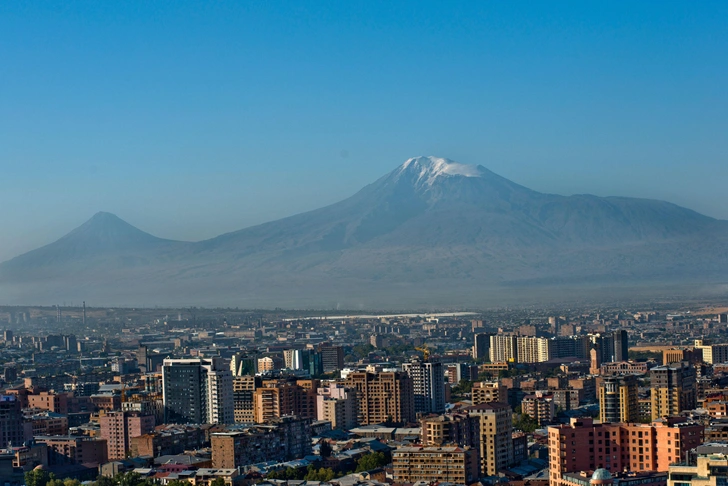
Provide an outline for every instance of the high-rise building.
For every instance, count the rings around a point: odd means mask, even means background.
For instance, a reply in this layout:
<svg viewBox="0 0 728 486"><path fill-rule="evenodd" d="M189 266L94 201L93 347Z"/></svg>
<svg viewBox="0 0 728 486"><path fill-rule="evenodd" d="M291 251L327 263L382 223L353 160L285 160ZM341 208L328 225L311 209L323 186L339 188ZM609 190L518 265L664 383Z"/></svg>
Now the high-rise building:
<svg viewBox="0 0 728 486"><path fill-rule="evenodd" d="M289 349L284 351L284 358L285 368L293 370L302 370L306 372L311 376L317 376L323 373L323 365L321 355L313 350L307 349Z"/></svg>
<svg viewBox="0 0 728 486"><path fill-rule="evenodd" d="M347 375L345 386L355 389L357 394L357 405L358 409L357 420L360 425L380 424L385 422L406 423L415 421L414 396L412 381L407 373L391 372L370 373L366 372L352 372Z"/></svg>
<svg viewBox="0 0 728 486"><path fill-rule="evenodd" d="M144 415L132 412L117 411L115 412L108 412L102 415L99 420L100 424L100 432L101 438L106 439L107 449L107 459L112 461L125 459L130 449L130 441L132 437L137 437L152 432L155 426L155 420L153 415Z"/></svg>
<svg viewBox="0 0 728 486"><path fill-rule="evenodd" d="M470 446L480 450L480 415L471 415L466 412L456 412L433 416L424 417L420 421L421 439L421 443L426 446L440 446L448 444L455 444L461 446Z"/></svg>
<svg viewBox="0 0 728 486"><path fill-rule="evenodd" d="M290 415L313 419L317 418L316 405L316 399L319 380L298 380L294 382L283 380L267 380L262 382L262 386L256 389L253 396L254 404L254 422L259 423L265 423L275 419Z"/></svg>
<svg viewBox="0 0 728 486"><path fill-rule="evenodd" d="M490 336L490 361L494 363L499 362L517 362L516 336L512 335L497 334Z"/></svg>
<svg viewBox="0 0 728 486"><path fill-rule="evenodd" d="M26 427L23 417L21 405L21 401L15 395L2 395L0 398L0 448L7 448L9 444L19 446L33 437L32 428L32 424L28 423Z"/></svg>
<svg viewBox="0 0 728 486"><path fill-rule="evenodd" d="M628 360L628 353L629 345L628 334L626 330L620 330L612 332L612 338L614 342L613 348L614 352L613 356L608 360L604 360L607 362L619 362Z"/></svg>
<svg viewBox="0 0 728 486"><path fill-rule="evenodd" d="M600 420L605 423L610 422L636 422L639 420L638 387L637 377L634 375L615 375L601 378L600 384L598 392L600 409Z"/></svg>
<svg viewBox="0 0 728 486"><path fill-rule="evenodd" d="M541 426L552 422L556 414L556 407L553 399L553 395L546 393L536 392L535 394L527 395L524 397L521 403L522 409L522 413L531 417Z"/></svg>
<svg viewBox="0 0 728 486"><path fill-rule="evenodd" d="M480 361L490 359L490 340L491 334L487 333L477 333L474 337L474 344L472 349L472 353L473 359Z"/></svg>
<svg viewBox="0 0 728 486"><path fill-rule="evenodd" d="M339 383L331 383L317 389L317 419L320 420L330 421L333 429L339 429L348 430L357 426L357 397L356 390L346 387Z"/></svg>
<svg viewBox="0 0 728 486"><path fill-rule="evenodd" d="M529 336L521 336L497 334L490 336L490 358L491 362L502 362L533 363L544 362L556 357L556 353L557 345L555 340L541 337Z"/></svg>
<svg viewBox="0 0 728 486"><path fill-rule="evenodd" d="M489 476L496 475L499 471L512 465L514 458L512 432L513 432L511 407L507 404L498 402L490 402L468 407L464 410L472 416L478 416L480 420L480 448L481 474Z"/></svg>
<svg viewBox="0 0 728 486"><path fill-rule="evenodd" d="M257 371L257 367L258 359L254 356L250 356L244 352L234 353L231 358L230 367L233 376L255 375Z"/></svg>
<svg viewBox="0 0 728 486"><path fill-rule="evenodd" d="M651 384L651 399L652 419L655 420L659 418L679 415L682 411L695 409L697 404L697 390L695 369L688 363L683 362L652 368L650 372Z"/></svg>
<svg viewBox="0 0 728 486"><path fill-rule="evenodd" d="M234 419L235 423L254 423L254 395L256 388L256 381L260 379L250 375L242 375L233 377L233 389Z"/></svg>
<svg viewBox="0 0 728 486"><path fill-rule="evenodd" d="M392 454L392 462L394 482L398 484L412 484L420 482L430 483L441 482L455 484L470 484L478 480L478 457L477 450L467 447L450 446L434 447L415 447L398 447Z"/></svg>
<svg viewBox="0 0 728 486"><path fill-rule="evenodd" d="M166 423L191 423L196 424L205 423L234 424L234 411L232 374L219 358L207 359L165 359L163 366L163 397Z"/></svg>
<svg viewBox="0 0 728 486"><path fill-rule="evenodd" d="M661 419L650 424L632 423L596 423L590 418L573 418L568 425L549 426L548 431L550 484L557 486L566 486L563 477L565 473L594 470L602 467L613 473L625 470L634 471L667 471L669 464L682 460L686 452L696 447L701 443L703 426L680 417L673 417L669 419Z"/></svg>
<svg viewBox="0 0 728 486"><path fill-rule="evenodd" d="M521 363L536 363L548 361L552 358L553 352L553 341L550 339L532 336L518 336L516 339L516 362Z"/></svg>
<svg viewBox="0 0 728 486"><path fill-rule="evenodd" d="M442 413L445 409L445 394L444 373L443 364L439 362L424 362L418 359L413 359L412 361L403 364L403 369L411 378L414 397L414 403L415 413Z"/></svg>
<svg viewBox="0 0 728 486"><path fill-rule="evenodd" d="M289 416L273 420L264 426L252 426L244 429L211 434L212 460L214 468L233 469L255 463L267 461L287 461L301 458L311 453L311 419L306 419Z"/></svg>
<svg viewBox="0 0 728 486"><path fill-rule="evenodd" d="M321 358L323 369L323 373L330 373L335 372L344 368L344 354L342 346L338 346L327 343L323 343L319 345L318 351L321 356Z"/></svg>

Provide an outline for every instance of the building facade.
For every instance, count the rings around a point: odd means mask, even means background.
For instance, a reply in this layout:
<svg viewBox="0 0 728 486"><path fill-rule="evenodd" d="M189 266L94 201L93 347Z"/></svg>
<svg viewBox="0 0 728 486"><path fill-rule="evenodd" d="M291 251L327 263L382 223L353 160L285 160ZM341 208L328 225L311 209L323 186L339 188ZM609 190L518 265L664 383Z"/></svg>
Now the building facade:
<svg viewBox="0 0 728 486"><path fill-rule="evenodd" d="M415 483L421 481L428 483L441 482L468 485L478 480L478 451L469 447L446 446L442 447L400 447L392 453L393 477L395 483Z"/></svg>
<svg viewBox="0 0 728 486"><path fill-rule="evenodd" d="M366 372L354 372L347 375L345 386L355 389L357 394L357 420L360 425L380 424L389 422L400 423L415 422L414 395L412 381L407 373L391 372L370 373Z"/></svg>
<svg viewBox="0 0 728 486"><path fill-rule="evenodd" d="M417 358L411 361L403 364L403 369L409 376L411 380L414 397L414 405L415 413L442 413L445 409L445 394L444 371L443 364L439 362L423 362Z"/></svg>
<svg viewBox="0 0 728 486"><path fill-rule="evenodd" d="M614 375L614 376L601 377L599 389L600 420L603 422L636 422L639 420L638 387L637 377L634 375Z"/></svg>

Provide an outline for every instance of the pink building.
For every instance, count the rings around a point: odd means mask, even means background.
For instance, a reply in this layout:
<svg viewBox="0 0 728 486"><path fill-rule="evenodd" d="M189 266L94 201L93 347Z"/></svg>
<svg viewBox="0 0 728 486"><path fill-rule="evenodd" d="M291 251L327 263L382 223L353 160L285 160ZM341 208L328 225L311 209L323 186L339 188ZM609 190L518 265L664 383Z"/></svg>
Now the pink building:
<svg viewBox="0 0 728 486"><path fill-rule="evenodd" d="M107 441L107 454L110 461L123 459L127 457L127 452L130 448L130 439L133 437L138 437L153 431L155 426L154 415L143 415L137 412L127 412L117 411L115 412L108 412L100 417L100 427L101 437Z"/></svg>
<svg viewBox="0 0 728 486"><path fill-rule="evenodd" d="M569 425L552 426L548 428L548 438L551 484L555 486L568 486L563 476L567 473L604 469L612 473L623 471L647 472L651 471L664 472L668 470L669 464L681 460L685 452L701 444L703 426L680 417L672 417L668 419L661 419L649 424L629 423L596 423L590 418L572 419Z"/></svg>

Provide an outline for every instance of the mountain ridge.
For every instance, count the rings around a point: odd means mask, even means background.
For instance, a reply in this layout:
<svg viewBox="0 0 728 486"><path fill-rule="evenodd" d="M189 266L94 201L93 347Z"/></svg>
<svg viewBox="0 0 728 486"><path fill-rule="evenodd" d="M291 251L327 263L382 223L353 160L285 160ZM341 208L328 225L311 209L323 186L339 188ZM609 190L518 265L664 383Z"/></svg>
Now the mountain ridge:
<svg viewBox="0 0 728 486"><path fill-rule="evenodd" d="M296 294L298 301L324 300L333 294L346 299L347 289L378 306L382 287L399 289L402 304L417 297L417 286L437 289L439 281L446 289L438 299L444 304L451 298L461 302L464 287L485 292L527 282L548 287L548 282L621 281L628 285L654 280L679 283L718 279L728 267L728 223L667 202L647 199L582 195L563 196L536 192L498 175L482 166L466 165L435 157L415 157L338 203L196 242L169 241L144 232L103 211L59 240L0 264L0 286L23 298L34 295L56 298L92 289L102 297L118 295L109 282L139 287L140 298L155 294L165 303L171 294L191 302L225 304L252 300L273 305Z"/></svg>

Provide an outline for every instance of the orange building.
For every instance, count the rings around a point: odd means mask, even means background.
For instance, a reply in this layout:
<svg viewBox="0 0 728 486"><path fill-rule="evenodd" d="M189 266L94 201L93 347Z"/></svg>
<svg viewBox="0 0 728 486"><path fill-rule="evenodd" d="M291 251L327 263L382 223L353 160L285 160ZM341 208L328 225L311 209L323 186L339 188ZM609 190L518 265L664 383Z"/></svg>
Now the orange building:
<svg viewBox="0 0 728 486"><path fill-rule="evenodd" d="M686 451L699 446L702 441L703 426L680 417L656 420L652 424L596 423L590 418L572 419L569 425L552 426L548 428L548 438L551 484L555 486L566 486L562 476L566 473L592 470L603 468L614 473L624 470L640 471L667 471L670 463L680 461Z"/></svg>
<svg viewBox="0 0 728 486"><path fill-rule="evenodd" d="M65 415L68 414L68 395L64 393L45 392L41 392L37 394L31 394L27 396L28 402L28 408L36 408Z"/></svg>

